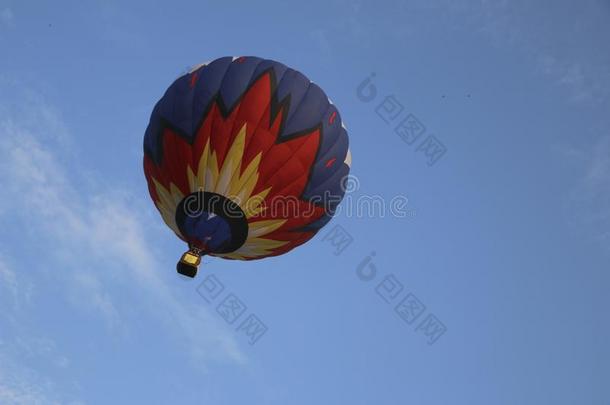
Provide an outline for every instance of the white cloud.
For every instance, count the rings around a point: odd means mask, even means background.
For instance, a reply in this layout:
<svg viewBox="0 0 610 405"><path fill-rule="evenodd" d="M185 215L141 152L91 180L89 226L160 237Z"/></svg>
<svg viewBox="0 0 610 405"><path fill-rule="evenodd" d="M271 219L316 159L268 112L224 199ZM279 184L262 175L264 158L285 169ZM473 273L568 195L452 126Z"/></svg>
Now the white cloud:
<svg viewBox="0 0 610 405"><path fill-rule="evenodd" d="M602 38L607 35L607 5L596 0L588 0L578 3L558 2L551 15L548 7L541 7L537 2L522 2L479 0L458 2L446 0L432 2L421 0L425 7L434 7L437 13L448 12L460 18L452 18L461 30L468 22L495 46L503 51L508 50L515 52L519 62L545 75L555 84L564 88L570 94L566 98L575 102L606 102L610 96L610 74L607 69L608 61Z"/></svg>
<svg viewBox="0 0 610 405"><path fill-rule="evenodd" d="M8 374L0 373L0 403L16 405L30 405L34 404L41 405L49 405L60 404L60 402L54 399L49 398L49 394L44 392L44 389L38 384L25 382L25 381L17 379L13 376Z"/></svg>
<svg viewBox="0 0 610 405"><path fill-rule="evenodd" d="M13 357L18 357L21 359L35 359L42 360L47 363L51 364L56 367L63 368L67 367L70 362L67 357L60 352L55 341L47 337L20 336L16 336L12 345L12 350L16 356Z"/></svg>
<svg viewBox="0 0 610 405"><path fill-rule="evenodd" d="M0 404L30 405L32 404L43 405L66 404L76 404L81 402L74 400L68 400L59 394L55 383L49 378L43 375L33 368L24 366L25 362L33 359L39 361L56 369L63 369L69 365L69 360L59 353L54 341L47 338L18 337L11 342L0 341Z"/></svg>
<svg viewBox="0 0 610 405"><path fill-rule="evenodd" d="M33 289L32 285L29 281L22 278L11 265L4 254L0 254L0 303L8 310L4 311L0 311L0 320L3 318L14 324L18 322L16 318L21 311L30 304L31 296Z"/></svg>
<svg viewBox="0 0 610 405"><path fill-rule="evenodd" d="M123 318L124 312L132 309L113 295L114 287L133 289L132 294L146 297L147 303L141 307L164 324L168 333L175 333L192 351L199 365L203 359L243 362L244 358L238 348L234 335L211 316L207 308L185 304L160 276L163 269L158 268L156 257L147 236L152 231L141 215L151 209L148 201L127 191L118 191L96 184L86 190L76 186L82 167L70 166L70 154L65 154L64 142L69 136L59 116L37 96L28 98L35 101L22 106L23 111L12 111L6 116L7 108L0 107L0 173L5 195L10 195L11 199L4 199L2 212L18 212L27 229L35 230L24 243L44 243L46 251L61 264L62 269L54 269L54 280L60 280L66 286L66 293L78 308L85 307L101 316L112 329L129 329ZM56 130L58 134L40 131L50 126ZM3 275L10 278L10 272Z"/></svg>
<svg viewBox="0 0 610 405"><path fill-rule="evenodd" d="M588 101L599 102L605 101L608 97L608 88L603 83L610 83L610 75L602 70L600 66L582 61L577 61L566 58L560 58L544 53L538 57L538 70L552 78L556 84L566 88L570 91L570 100L574 102L584 102Z"/></svg>
<svg viewBox="0 0 610 405"><path fill-rule="evenodd" d="M573 223L583 232L594 237L604 248L610 250L610 136L602 136L593 145L584 149L577 149L571 148L564 151L564 155L574 162L580 174L580 180L573 188L570 195L568 210Z"/></svg>
<svg viewBox="0 0 610 405"><path fill-rule="evenodd" d="M7 8L5 8L0 11L0 25L3 25L9 27L13 27L14 25L14 15L11 9Z"/></svg>
<svg viewBox="0 0 610 405"><path fill-rule="evenodd" d="M18 288L16 276L14 271L8 267L6 263L0 257L0 288L5 289L8 294L13 298L13 302L15 306L17 305L18 293Z"/></svg>
<svg viewBox="0 0 610 405"><path fill-rule="evenodd" d="M30 303L31 285L24 277L17 272L0 256L0 304L4 304L3 299L10 298L6 304L1 307L5 310L0 312L0 404L39 404L43 405L74 403L60 398L52 379L40 373L34 367L24 365L34 363L56 370L68 368L71 361L59 350L55 341L47 337L37 336L24 324L24 313Z"/></svg>

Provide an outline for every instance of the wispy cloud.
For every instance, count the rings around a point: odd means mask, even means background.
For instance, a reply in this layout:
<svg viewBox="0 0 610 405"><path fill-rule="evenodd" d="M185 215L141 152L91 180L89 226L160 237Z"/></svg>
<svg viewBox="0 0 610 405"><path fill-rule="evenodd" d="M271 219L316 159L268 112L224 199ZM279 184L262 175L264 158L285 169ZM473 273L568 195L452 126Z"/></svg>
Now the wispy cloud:
<svg viewBox="0 0 610 405"><path fill-rule="evenodd" d="M12 299L13 307L17 306L18 294L18 288L16 275L14 271L8 267L8 266L0 256L0 289L3 289L2 293L9 295Z"/></svg>
<svg viewBox="0 0 610 405"><path fill-rule="evenodd" d="M81 402L73 399L75 395L68 393L59 394L56 383L52 378L41 373L34 367L26 365L34 363L43 368L55 370L64 369L70 364L69 359L59 351L54 340L44 337L31 336L31 332L25 332L21 326L8 323L13 330L11 336L7 336L7 331L3 330L0 340L0 404L21 404L25 405L36 404L43 405L60 404L77 404Z"/></svg>
<svg viewBox="0 0 610 405"><path fill-rule="evenodd" d="M33 287L31 283L19 274L14 268L4 253L0 251L0 304L5 310L0 312L0 320L5 319L7 323L18 324L17 318L21 312L25 310L31 303L31 296L33 292Z"/></svg>
<svg viewBox="0 0 610 405"><path fill-rule="evenodd" d="M562 151L565 157L574 163L579 173L579 180L570 191L569 206L570 217L576 226L583 229L586 234L591 235L606 249L610 250L610 135L600 137L594 144L586 148L577 149L572 147Z"/></svg>
<svg viewBox="0 0 610 405"><path fill-rule="evenodd" d="M436 7L439 13L448 12L461 17L451 20L458 22L462 28L465 21L471 22L473 28L488 38L493 45L504 50L509 49L518 52L521 63L531 66L537 72L544 75L556 84L566 89L570 94L568 99L574 102L604 102L610 98L610 73L607 68L609 60L603 49L604 43L600 38L607 34L607 4L596 0L586 0L578 3L568 2L557 2L554 18L549 19L548 8L533 2L522 2L479 0L456 2L445 0L433 2L421 0L428 7ZM599 49L595 49L596 43Z"/></svg>
<svg viewBox="0 0 610 405"><path fill-rule="evenodd" d="M549 54L543 53L538 58L538 64L537 69L543 73L553 78L555 83L566 88L571 91L570 98L572 102L600 101L599 102L606 100L608 95L608 88L602 84L606 83L610 83L610 75L603 69L599 66L581 61L572 60L568 58L560 58Z"/></svg>
<svg viewBox="0 0 610 405"><path fill-rule="evenodd" d="M233 335L212 316L204 306L199 307L182 300L160 275L162 271L150 246L153 242L146 237L155 231L142 216L150 207L145 200L127 190L115 190L99 184L88 184L77 175L85 169L70 159L71 153L66 153L63 140L69 135L60 117L40 99L23 106L23 111L11 111L10 115L0 114L0 153L4 158L0 163L0 179L5 191L12 198L2 201L0 213L16 215L32 232L22 236L31 239L31 243L43 244L51 259L62 266L53 280L62 280L67 295L78 308L85 306L105 320L109 328L118 330L129 329L122 316L132 308L115 296L114 289L120 288L140 297L143 293L148 303L141 307L161 322L191 349L199 364L206 359L240 362L244 360ZM56 130L58 134L49 134L40 130L50 126ZM11 273L4 271L2 276L11 279ZM0 107L0 113L8 109Z"/></svg>
<svg viewBox="0 0 610 405"><path fill-rule="evenodd" d="M16 375L16 370L11 367L9 372L2 369L6 366L3 364L0 368L0 403L16 405L27 405L31 404L46 405L53 405L62 403L56 399L56 394L52 393L48 383L41 384L39 377L30 375L26 378L20 375ZM23 374L22 371L17 373Z"/></svg>
<svg viewBox="0 0 610 405"><path fill-rule="evenodd" d="M50 370L62 370L69 366L70 362L67 356L62 353L54 340L46 336L40 336L28 326L24 317L30 308L32 289L32 285L23 274L18 273L5 257L0 257L0 305L3 309L0 313L0 404L38 404L42 405L61 404L77 404L81 402L71 399L74 395L68 392L59 393L56 383L53 378L38 371L41 367Z"/></svg>
<svg viewBox="0 0 610 405"><path fill-rule="evenodd" d="M0 26L13 27L15 24L14 19L15 21L14 15L11 9L9 8L5 8L1 10L0 11Z"/></svg>

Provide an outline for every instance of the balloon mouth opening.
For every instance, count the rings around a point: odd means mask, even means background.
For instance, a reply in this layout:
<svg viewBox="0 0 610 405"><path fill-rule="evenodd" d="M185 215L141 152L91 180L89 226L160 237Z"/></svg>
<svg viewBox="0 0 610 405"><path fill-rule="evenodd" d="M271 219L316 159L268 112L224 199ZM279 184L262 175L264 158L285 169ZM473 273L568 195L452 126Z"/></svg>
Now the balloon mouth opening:
<svg viewBox="0 0 610 405"><path fill-rule="evenodd" d="M176 209L175 218L177 226L183 238L189 245L200 249L203 254L219 254L232 252L240 248L246 240L248 232L248 222L245 214L239 205L227 197L211 192L198 191L188 195L181 200Z"/></svg>

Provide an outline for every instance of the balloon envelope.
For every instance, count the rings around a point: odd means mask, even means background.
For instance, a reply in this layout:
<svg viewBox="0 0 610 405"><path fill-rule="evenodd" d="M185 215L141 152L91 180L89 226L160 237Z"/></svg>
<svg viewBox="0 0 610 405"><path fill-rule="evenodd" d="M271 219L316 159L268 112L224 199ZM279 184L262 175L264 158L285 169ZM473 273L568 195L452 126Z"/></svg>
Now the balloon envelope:
<svg viewBox="0 0 610 405"><path fill-rule="evenodd" d="M144 170L150 194L164 221L178 237L202 253L233 259L249 260L282 254L309 240L330 220L344 193L344 185L351 161L348 149L348 137L337 109L320 88L299 72L275 61L252 57L224 57L197 67L174 82L155 106L144 139Z"/></svg>

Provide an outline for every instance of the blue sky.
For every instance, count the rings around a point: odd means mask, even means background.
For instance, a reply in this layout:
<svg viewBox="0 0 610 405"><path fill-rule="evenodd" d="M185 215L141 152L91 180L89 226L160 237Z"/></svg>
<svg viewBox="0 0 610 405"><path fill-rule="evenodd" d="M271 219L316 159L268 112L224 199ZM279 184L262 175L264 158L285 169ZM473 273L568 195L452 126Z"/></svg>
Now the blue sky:
<svg viewBox="0 0 610 405"><path fill-rule="evenodd" d="M67 2L0 1L0 252L0 404L83 404L132 403L235 404L608 404L610 400L609 298L610 214L610 72L610 5L603 0L578 2L406 1L255 2L119 1ZM255 262L211 260L194 281L175 274L174 263L184 248L164 225L148 196L142 168L142 138L153 106L168 85L189 66L225 55L255 55L278 60L299 70L321 86L338 107L349 132L357 189L349 196L407 197L410 215L400 218L390 215L359 218L342 213L307 244L284 256ZM246 334L226 322L215 309L228 294L235 294L268 328L253 346ZM420 140L433 135L447 150L432 166L416 142L408 145L393 131L399 121L412 113L426 129ZM406 297L415 297L426 309L409 324L394 309ZM206 302L196 288L211 274L226 287L216 301ZM403 107L397 120L386 123L379 113L387 96ZM376 97L368 102L358 95L357 88L372 72ZM443 324L445 332L428 337L420 325L430 315ZM391 280L403 286L395 301L386 302L378 292ZM376 272L372 280L362 280L358 268ZM348 243L336 245L339 229Z"/></svg>

